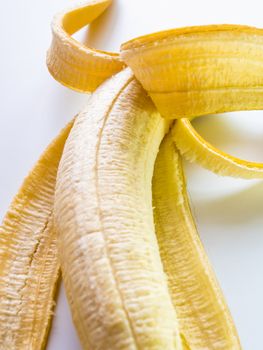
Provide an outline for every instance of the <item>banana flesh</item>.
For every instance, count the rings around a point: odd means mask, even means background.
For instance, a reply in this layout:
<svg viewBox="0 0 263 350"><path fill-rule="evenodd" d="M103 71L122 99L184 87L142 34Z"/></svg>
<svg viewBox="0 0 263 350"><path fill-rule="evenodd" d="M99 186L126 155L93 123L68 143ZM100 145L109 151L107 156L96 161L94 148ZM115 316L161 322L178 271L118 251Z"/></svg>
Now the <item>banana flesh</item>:
<svg viewBox="0 0 263 350"><path fill-rule="evenodd" d="M174 145L172 133L168 134L162 142L155 164L153 180L153 202L156 233L163 265L168 278L169 289L178 318L181 336L187 349L232 350L240 349L239 341L235 327L227 306L199 237L190 209L180 155Z"/></svg>
<svg viewBox="0 0 263 350"><path fill-rule="evenodd" d="M11 205L0 228L0 350L44 349L46 343L54 305L54 299L59 273L59 265L57 249L57 238L53 226L53 202L58 164L63 150L64 144L73 123L70 123L51 144L46 150L26 179Z"/></svg>
<svg viewBox="0 0 263 350"><path fill-rule="evenodd" d="M154 228L152 209L151 184L154 161L161 141L167 128L167 123L160 116L145 93L133 77L132 73L127 69L109 80L94 93L87 107L87 111L78 116L65 147L58 173L55 201L55 223L59 238L59 246L63 277L74 304L72 309L73 317L84 349L181 349L175 312L169 295L165 276L160 259Z"/></svg>

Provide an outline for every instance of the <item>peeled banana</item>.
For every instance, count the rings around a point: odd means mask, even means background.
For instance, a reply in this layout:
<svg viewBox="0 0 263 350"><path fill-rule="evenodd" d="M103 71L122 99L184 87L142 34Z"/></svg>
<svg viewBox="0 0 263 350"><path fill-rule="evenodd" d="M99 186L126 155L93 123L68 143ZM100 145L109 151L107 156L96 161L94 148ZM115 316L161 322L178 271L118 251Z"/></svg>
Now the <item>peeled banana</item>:
<svg viewBox="0 0 263 350"><path fill-rule="evenodd" d="M222 175L250 178L262 178L263 165L237 159L219 151L200 137L191 124L191 119L205 114L236 110L259 109L263 108L263 30L255 28L232 25L203 26L169 30L133 39L122 45L120 54L101 51L79 43L71 35L95 19L110 5L111 0L95 0L55 16L52 26L53 38L47 57L47 65L52 76L62 84L81 92L93 92L84 110L61 133L47 149L24 182L5 217L0 230L0 350L35 350L45 348L54 302L54 298L60 266L73 318L83 349L110 350L237 350L241 348L234 324L197 232L188 201L181 159L182 155Z"/></svg>
<svg viewBox="0 0 263 350"><path fill-rule="evenodd" d="M176 316L168 290L166 279L161 262L153 223L151 184L154 163L159 145L167 129L168 124L159 114L128 68L102 85L92 96L87 106L87 110L79 115L66 144L59 168L55 199L55 223L59 238L59 249L64 281L73 301L72 309L74 321L84 349L181 349Z"/></svg>

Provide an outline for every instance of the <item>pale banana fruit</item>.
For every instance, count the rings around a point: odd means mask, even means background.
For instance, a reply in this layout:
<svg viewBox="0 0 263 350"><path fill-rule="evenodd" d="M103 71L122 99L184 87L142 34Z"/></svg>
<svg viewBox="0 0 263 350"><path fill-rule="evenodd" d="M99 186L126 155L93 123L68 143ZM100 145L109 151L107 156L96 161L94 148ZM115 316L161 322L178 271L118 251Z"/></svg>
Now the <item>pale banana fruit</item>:
<svg viewBox="0 0 263 350"><path fill-rule="evenodd" d="M128 68L127 69L105 82L92 96L85 111L78 116L66 144L59 168L55 199L55 224L59 237L59 248L63 277L67 291L70 295L73 318L84 349L157 349L181 349L180 339L175 311L168 291L167 284L160 257L153 223L151 182L154 163L159 145L169 124L161 117Z"/></svg>
<svg viewBox="0 0 263 350"><path fill-rule="evenodd" d="M163 265L168 278L169 289L178 318L181 336L187 349L210 350L216 349L221 350L240 349L239 339L232 319L219 286L201 242L191 212L186 189L186 184L183 172L181 158L173 142L172 132L162 142L155 164L153 180L153 202L156 233Z"/></svg>
<svg viewBox="0 0 263 350"><path fill-rule="evenodd" d="M0 228L0 350L44 349L47 340L54 304L54 300L59 273L59 264L57 250L57 238L53 226L53 204L57 170L63 148L72 124L71 122L50 145L43 154L26 179L11 205Z"/></svg>

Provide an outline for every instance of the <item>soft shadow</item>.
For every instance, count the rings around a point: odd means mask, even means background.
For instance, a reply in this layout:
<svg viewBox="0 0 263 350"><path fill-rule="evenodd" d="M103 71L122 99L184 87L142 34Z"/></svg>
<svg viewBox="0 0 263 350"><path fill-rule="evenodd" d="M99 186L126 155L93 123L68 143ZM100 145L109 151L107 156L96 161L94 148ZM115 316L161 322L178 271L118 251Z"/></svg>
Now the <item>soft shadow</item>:
<svg viewBox="0 0 263 350"><path fill-rule="evenodd" d="M111 44L115 41L111 41L113 31L116 25L120 10L120 6L118 1L114 1L108 9L88 26L84 39L84 43L89 46L94 47L98 49L105 50L119 50L119 44L114 46Z"/></svg>
<svg viewBox="0 0 263 350"><path fill-rule="evenodd" d="M55 116L51 120L52 125L50 125L53 129L58 130L70 120L77 114L81 111L86 104L89 98L90 94L86 94L77 92L71 89L66 87L55 81L51 77L44 83L47 85L46 94L46 98L49 103L50 109L49 113L53 114ZM53 81L50 83L51 79Z"/></svg>
<svg viewBox="0 0 263 350"><path fill-rule="evenodd" d="M203 117L198 118L193 121L193 126L203 138L216 147L231 154L243 159L247 159L247 155L242 156L242 153L246 154L248 150L252 150L255 149L254 159L249 159L252 161L262 161L259 150L263 149L263 137L258 133L248 130L248 132L237 123L231 120L231 114L219 114L215 115L210 115ZM239 144L241 151L236 149L233 153L230 151L231 147L237 148Z"/></svg>
<svg viewBox="0 0 263 350"><path fill-rule="evenodd" d="M222 144L226 143L225 137L227 134L231 134L232 138L231 142L239 139L236 135L236 129L234 125L226 118L226 114L217 114L215 115L208 115L203 117L197 118L192 122L194 127L199 132L201 136L205 138L210 142L214 142Z"/></svg>
<svg viewBox="0 0 263 350"><path fill-rule="evenodd" d="M259 182L249 188L234 194L225 196L215 200L205 200L195 201L194 205L192 200L191 205L193 208L194 213L198 216L205 218L206 223L209 224L219 225L223 223L227 223L229 225L233 225L251 222L262 217L263 199L263 182Z"/></svg>

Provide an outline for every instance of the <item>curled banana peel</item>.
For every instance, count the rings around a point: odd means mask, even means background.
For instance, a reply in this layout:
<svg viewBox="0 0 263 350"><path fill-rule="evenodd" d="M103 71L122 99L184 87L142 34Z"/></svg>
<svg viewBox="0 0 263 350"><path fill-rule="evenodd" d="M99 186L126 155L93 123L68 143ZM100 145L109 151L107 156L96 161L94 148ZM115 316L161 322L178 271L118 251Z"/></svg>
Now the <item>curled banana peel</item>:
<svg viewBox="0 0 263 350"><path fill-rule="evenodd" d="M56 80L74 90L93 93L84 111L58 137L45 152L28 177L11 205L0 230L0 349L43 349L47 340L60 264L73 319L84 349L113 350L177 350L181 349L202 350L239 350L240 345L236 329L201 242L190 209L181 161L182 155L219 174L247 178L262 178L262 165L238 159L221 152L203 140L193 128L190 120L201 115L236 110L263 109L263 31L255 28L231 25L202 26L171 30L136 38L122 45L121 54L104 52L79 43L71 35L98 17L111 4L110 0L95 0L55 17L52 25L53 39L47 58L48 69Z"/></svg>
<svg viewBox="0 0 263 350"><path fill-rule="evenodd" d="M242 160L220 151L205 141L194 129L189 120L202 115L234 111L263 109L263 30L247 26L229 25L212 25L208 26L190 27L170 30L148 35L133 39L121 46L121 56L127 65L131 67L135 75L149 94L163 117L171 119L178 119L176 130L174 134L177 146L190 161L195 161L206 168L218 174L243 178L262 178L263 164ZM184 118L183 122L179 118Z"/></svg>
<svg viewBox="0 0 263 350"><path fill-rule="evenodd" d="M263 30L246 26L230 25L211 25L209 26L189 27L165 31L140 37L123 44L121 48L121 57L132 69L137 78L151 97L162 116L171 119L195 117L208 114L244 110L263 109Z"/></svg>
<svg viewBox="0 0 263 350"><path fill-rule="evenodd" d="M52 28L53 38L52 43L47 55L47 66L52 76L58 81L64 85L81 92L89 92L93 91L105 80L124 68L125 64L121 60L118 54L93 49L81 44L71 36L73 34L83 27L87 25L103 13L110 4L112 0L96 0L84 5L59 14L54 17Z"/></svg>
<svg viewBox="0 0 263 350"><path fill-rule="evenodd" d="M246 179L256 179L263 178L263 163L250 162L245 160L239 159L219 150L202 138L192 126L190 120L186 118L182 118L177 120L172 132L174 142L182 155L191 162L195 162L219 175L225 176L229 176Z"/></svg>

